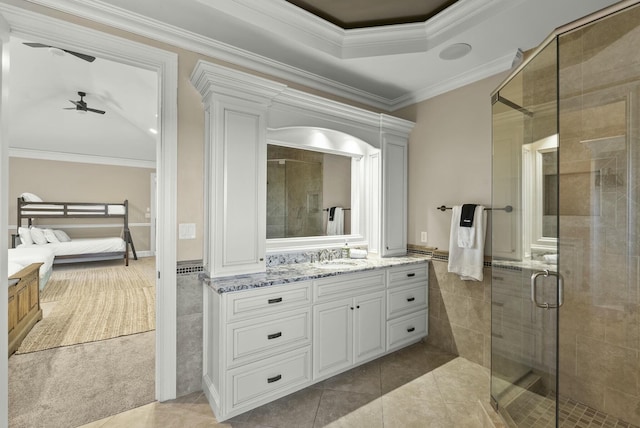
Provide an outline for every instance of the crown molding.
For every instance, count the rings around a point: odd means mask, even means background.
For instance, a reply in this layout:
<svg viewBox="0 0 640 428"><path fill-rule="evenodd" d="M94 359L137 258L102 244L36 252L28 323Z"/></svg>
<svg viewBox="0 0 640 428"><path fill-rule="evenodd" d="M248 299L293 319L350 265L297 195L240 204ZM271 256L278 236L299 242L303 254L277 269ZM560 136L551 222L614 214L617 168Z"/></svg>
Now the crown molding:
<svg viewBox="0 0 640 428"><path fill-rule="evenodd" d="M518 52L508 54L475 68L442 81L437 84L406 95L395 100L391 109L392 111L418 103L477 81L511 69L514 59Z"/></svg>
<svg viewBox="0 0 640 428"><path fill-rule="evenodd" d="M316 49L340 59L358 58L424 52L440 44L454 33L458 33L509 7L525 0L461 0L425 22L380 26L356 29L343 29L312 14L284 0L196 0L201 4L244 21L256 27L263 28L289 40L293 40L306 46Z"/></svg>
<svg viewBox="0 0 640 428"><path fill-rule="evenodd" d="M375 108L390 112L473 82L474 76L479 79L509 69L489 63L436 84L394 99L379 96L336 81L230 45L105 3L99 0L26 0L33 3L156 40L177 47L282 79ZM214 0L200 0L202 4L217 5L218 9L231 13L244 10L248 19L264 18L266 13L281 26L289 26L289 38L293 40L309 40L311 47L318 43L328 43L334 46L328 50L336 51L336 39L343 38L340 43L341 55L347 58L355 58L358 52L362 55L369 56L377 50L380 55L398 48L397 53L408 53L418 45L432 49L463 26L474 25L488 15L513 6L525 0L462 0L424 23L344 30L282 0L267 3L262 0ZM0 10L18 14L20 8L0 4ZM307 32L316 31L315 35L300 35L300 27ZM285 13L286 21L278 17L277 12Z"/></svg>
<svg viewBox="0 0 640 428"><path fill-rule="evenodd" d="M156 169L156 161L148 161L131 159L107 157L88 155L49 151L44 151L27 149L9 148L8 154L10 158L23 158L43 160L68 162L106 165L130 167L141 168Z"/></svg>

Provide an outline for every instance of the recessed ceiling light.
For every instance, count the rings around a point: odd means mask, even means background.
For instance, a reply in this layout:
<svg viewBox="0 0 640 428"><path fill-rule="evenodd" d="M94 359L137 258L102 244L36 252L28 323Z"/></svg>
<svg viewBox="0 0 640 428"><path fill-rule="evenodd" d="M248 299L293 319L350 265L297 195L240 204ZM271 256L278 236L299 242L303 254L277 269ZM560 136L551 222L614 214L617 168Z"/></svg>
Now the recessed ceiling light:
<svg viewBox="0 0 640 428"><path fill-rule="evenodd" d="M464 43L456 43L449 46L445 48L440 52L439 57L444 60L453 60L461 58L468 54L472 49L471 45Z"/></svg>

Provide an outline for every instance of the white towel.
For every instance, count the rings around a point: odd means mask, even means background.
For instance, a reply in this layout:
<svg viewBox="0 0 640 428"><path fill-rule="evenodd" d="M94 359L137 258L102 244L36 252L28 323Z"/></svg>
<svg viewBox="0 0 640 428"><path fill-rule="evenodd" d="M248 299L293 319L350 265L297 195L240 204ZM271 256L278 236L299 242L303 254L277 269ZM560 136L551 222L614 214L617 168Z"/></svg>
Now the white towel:
<svg viewBox="0 0 640 428"><path fill-rule="evenodd" d="M344 213L342 207L335 207L334 215L332 220L330 220L330 211L327 211L328 219L327 224L326 235L344 235Z"/></svg>
<svg viewBox="0 0 640 428"><path fill-rule="evenodd" d="M484 249L486 229L486 218L484 212L484 206L479 205L475 208L473 225L469 228L459 226L462 206L454 206L451 223L449 251L448 271L460 275L462 280L470 280L483 281ZM472 229L470 230L460 230L462 229Z"/></svg>

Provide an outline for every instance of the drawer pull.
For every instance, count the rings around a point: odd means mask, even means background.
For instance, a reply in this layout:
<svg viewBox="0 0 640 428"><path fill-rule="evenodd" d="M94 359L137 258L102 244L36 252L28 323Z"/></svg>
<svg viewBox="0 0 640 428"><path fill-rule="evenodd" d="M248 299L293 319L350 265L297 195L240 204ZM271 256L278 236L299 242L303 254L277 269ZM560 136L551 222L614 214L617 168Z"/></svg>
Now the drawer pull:
<svg viewBox="0 0 640 428"><path fill-rule="evenodd" d="M407 332L410 332L408 333L415 331L415 327L409 327L408 329L407 327Z"/></svg>
<svg viewBox="0 0 640 428"><path fill-rule="evenodd" d="M269 383L273 383L279 381L282 377L282 375L278 375L267 379L268 384Z"/></svg>
<svg viewBox="0 0 640 428"><path fill-rule="evenodd" d="M268 299L268 304L271 304L278 303L282 302L283 298L281 297L277 297L279 298Z"/></svg>
<svg viewBox="0 0 640 428"><path fill-rule="evenodd" d="M407 277L413 277L417 274L413 273L409 273L408 272Z"/></svg>
<svg viewBox="0 0 640 428"><path fill-rule="evenodd" d="M278 338L282 336L282 332L276 332L278 333L270 334L267 336L269 340Z"/></svg>
<svg viewBox="0 0 640 428"><path fill-rule="evenodd" d="M408 301L406 302L411 302L415 301L415 297L410 297L406 299Z"/></svg>

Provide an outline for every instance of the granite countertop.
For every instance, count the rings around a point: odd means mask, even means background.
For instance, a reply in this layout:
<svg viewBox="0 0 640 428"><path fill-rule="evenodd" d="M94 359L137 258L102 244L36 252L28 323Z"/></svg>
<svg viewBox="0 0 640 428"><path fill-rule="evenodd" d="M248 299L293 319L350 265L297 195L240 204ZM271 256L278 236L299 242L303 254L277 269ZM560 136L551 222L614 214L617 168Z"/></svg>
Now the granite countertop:
<svg viewBox="0 0 640 428"><path fill-rule="evenodd" d="M211 278L204 274L198 275L200 279L219 294L256 288L272 286L339 275L347 273L360 272L385 268L389 267L421 263L425 263L431 258L421 255L412 255L401 257L375 258L371 256L365 259L335 259L322 262L285 264L267 268L266 272L262 273L250 274L215 278Z"/></svg>

